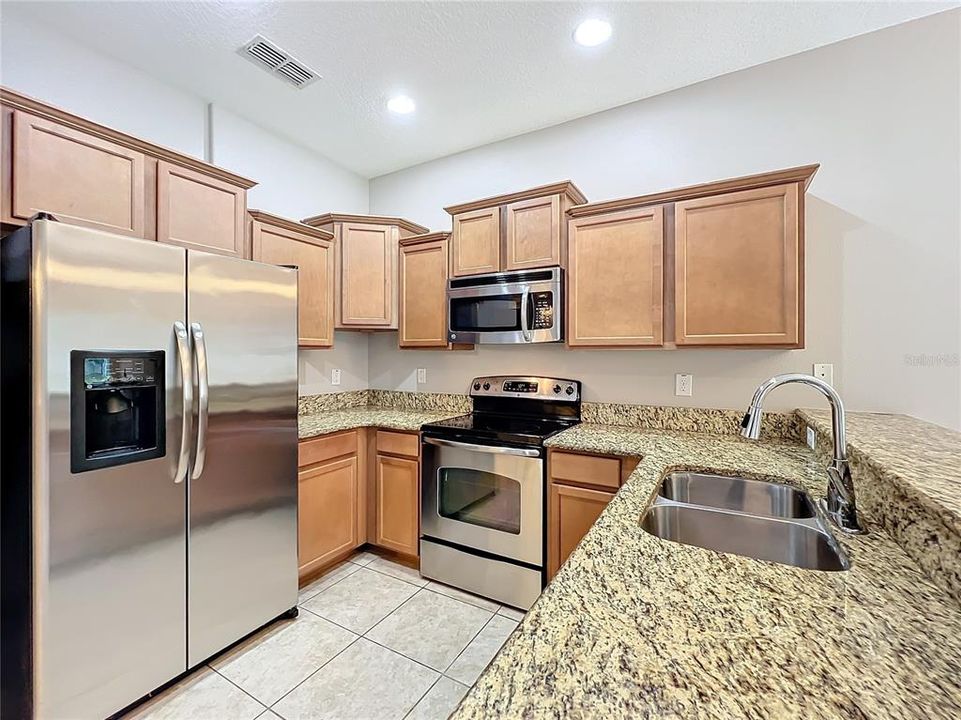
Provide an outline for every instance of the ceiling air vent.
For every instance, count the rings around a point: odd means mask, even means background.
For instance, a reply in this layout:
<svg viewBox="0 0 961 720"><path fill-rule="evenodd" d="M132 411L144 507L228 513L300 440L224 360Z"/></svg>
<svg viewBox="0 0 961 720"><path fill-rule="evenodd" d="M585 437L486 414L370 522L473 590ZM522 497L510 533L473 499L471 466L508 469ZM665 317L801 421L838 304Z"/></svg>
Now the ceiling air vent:
<svg viewBox="0 0 961 720"><path fill-rule="evenodd" d="M305 87L320 78L321 76L268 40L260 35L258 35L238 50L241 55L284 80L298 89Z"/></svg>

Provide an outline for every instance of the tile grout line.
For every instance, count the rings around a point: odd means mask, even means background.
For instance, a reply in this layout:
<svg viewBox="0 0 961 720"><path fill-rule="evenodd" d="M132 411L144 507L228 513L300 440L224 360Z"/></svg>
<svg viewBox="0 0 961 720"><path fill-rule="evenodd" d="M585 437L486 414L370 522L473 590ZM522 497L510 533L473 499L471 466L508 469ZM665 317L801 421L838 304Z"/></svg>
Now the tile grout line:
<svg viewBox="0 0 961 720"><path fill-rule="evenodd" d="M318 667L306 677L291 688L267 708L272 710L285 698L306 682L318 672L332 662L355 643L361 636L348 630L355 636L347 645ZM274 711L283 718L280 712ZM314 613L310 613L318 617L322 617ZM330 623L326 618L320 618ZM341 629L347 630L346 627ZM343 627L338 625L336 627Z"/></svg>
<svg viewBox="0 0 961 720"><path fill-rule="evenodd" d="M211 665L207 664L206 667L207 667L230 684L255 701L265 710L269 710L270 706L264 703L222 673ZM263 714L263 709L255 718L255 719Z"/></svg>
<svg viewBox="0 0 961 720"><path fill-rule="evenodd" d="M473 642L490 623L497 614L493 613L484 624L474 635L470 640L454 659L442 672L443 676L447 677L446 673L456 662L470 646ZM449 678L451 679L457 681L453 678Z"/></svg>

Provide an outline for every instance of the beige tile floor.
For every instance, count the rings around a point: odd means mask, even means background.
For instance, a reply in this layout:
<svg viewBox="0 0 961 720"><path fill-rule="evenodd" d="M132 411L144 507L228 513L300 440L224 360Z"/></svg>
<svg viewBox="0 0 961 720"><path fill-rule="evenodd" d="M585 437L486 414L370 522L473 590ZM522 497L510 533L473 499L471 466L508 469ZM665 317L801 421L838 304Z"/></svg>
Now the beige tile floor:
<svg viewBox="0 0 961 720"><path fill-rule="evenodd" d="M123 720L396 720L445 720L522 619L521 612L420 577L416 571L365 551L351 557L299 592L300 615L297 619L280 621L214 659L177 684L125 715Z"/></svg>

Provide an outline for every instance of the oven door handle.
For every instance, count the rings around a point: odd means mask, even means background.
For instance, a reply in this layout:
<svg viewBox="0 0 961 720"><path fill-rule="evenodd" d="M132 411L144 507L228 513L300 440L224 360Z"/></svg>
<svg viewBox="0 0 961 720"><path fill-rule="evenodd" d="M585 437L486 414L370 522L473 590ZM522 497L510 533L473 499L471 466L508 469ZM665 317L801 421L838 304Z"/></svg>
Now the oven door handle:
<svg viewBox="0 0 961 720"><path fill-rule="evenodd" d="M521 331L525 342L532 343L532 338L528 318L530 295L530 288L525 286L521 297L520 318Z"/></svg>
<svg viewBox="0 0 961 720"><path fill-rule="evenodd" d="M434 445L452 447L472 451L494 454L513 455L525 457L540 457L540 451L533 449L518 448L497 446L492 446L446 440L442 439L429 437L430 438L423 438L423 442Z"/></svg>

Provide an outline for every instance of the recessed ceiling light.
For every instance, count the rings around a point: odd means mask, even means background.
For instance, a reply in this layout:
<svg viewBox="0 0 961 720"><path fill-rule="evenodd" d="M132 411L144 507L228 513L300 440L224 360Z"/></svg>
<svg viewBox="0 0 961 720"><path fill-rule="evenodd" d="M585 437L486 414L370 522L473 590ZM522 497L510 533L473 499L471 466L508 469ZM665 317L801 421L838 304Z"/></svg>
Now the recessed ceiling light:
<svg viewBox="0 0 961 720"><path fill-rule="evenodd" d="M613 32L610 23L599 19L587 19L579 24L575 30L573 36L575 42L582 46L591 47L599 45L607 41Z"/></svg>
<svg viewBox="0 0 961 720"><path fill-rule="evenodd" d="M416 108L416 104L411 98L405 95L398 95L389 99L387 105L390 112L397 114L411 114Z"/></svg>

